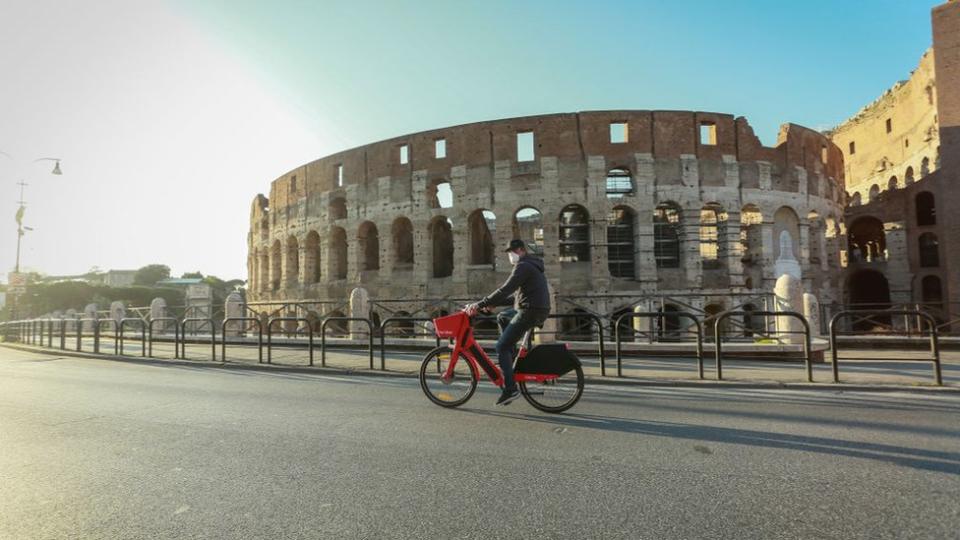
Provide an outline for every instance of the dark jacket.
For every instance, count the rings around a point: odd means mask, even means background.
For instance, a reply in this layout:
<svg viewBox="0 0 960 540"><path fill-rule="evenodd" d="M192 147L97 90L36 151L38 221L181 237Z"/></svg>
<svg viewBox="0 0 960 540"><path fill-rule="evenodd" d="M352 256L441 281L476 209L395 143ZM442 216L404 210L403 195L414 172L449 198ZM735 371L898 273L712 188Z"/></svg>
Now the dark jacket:
<svg viewBox="0 0 960 540"><path fill-rule="evenodd" d="M530 255L523 255L514 267L512 272L507 281L496 290L478 303L479 307L492 307L508 305L511 295L515 295L514 305L521 309L550 309L550 301L547 282L544 272L543 260Z"/></svg>

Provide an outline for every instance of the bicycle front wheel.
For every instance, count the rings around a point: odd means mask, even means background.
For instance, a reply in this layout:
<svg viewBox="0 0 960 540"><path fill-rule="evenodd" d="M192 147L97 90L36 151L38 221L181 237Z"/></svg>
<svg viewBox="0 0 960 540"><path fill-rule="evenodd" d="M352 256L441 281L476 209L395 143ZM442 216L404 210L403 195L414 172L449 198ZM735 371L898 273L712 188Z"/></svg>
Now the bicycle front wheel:
<svg viewBox="0 0 960 540"><path fill-rule="evenodd" d="M532 406L539 410L550 413L559 413L567 410L575 405L581 398L584 386L584 377L582 367L577 365L574 369L557 378L541 382L523 381L518 383L523 396Z"/></svg>
<svg viewBox="0 0 960 540"><path fill-rule="evenodd" d="M444 378L451 359L452 350L447 346L442 346L430 351L424 358L422 362L419 377L421 388L431 402L441 406L451 408L459 406L467 402L476 390L478 379L478 374L468 359L462 356L458 358L451 379Z"/></svg>

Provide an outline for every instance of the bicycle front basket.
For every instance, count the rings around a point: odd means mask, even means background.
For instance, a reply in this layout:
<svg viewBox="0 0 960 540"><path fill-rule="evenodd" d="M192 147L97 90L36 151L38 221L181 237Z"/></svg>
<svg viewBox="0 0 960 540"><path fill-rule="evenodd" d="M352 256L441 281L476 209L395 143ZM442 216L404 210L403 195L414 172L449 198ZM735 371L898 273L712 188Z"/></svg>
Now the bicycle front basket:
<svg viewBox="0 0 960 540"><path fill-rule="evenodd" d="M469 318L465 313L460 312L455 314L441 317L433 319L436 335L440 338L457 338L461 333L465 326L469 324Z"/></svg>

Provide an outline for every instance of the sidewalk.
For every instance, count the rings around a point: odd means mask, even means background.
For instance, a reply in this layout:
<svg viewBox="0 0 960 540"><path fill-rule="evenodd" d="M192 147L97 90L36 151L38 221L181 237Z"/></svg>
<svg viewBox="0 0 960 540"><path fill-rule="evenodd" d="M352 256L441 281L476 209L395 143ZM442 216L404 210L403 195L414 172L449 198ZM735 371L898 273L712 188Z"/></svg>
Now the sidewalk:
<svg viewBox="0 0 960 540"><path fill-rule="evenodd" d="M663 386L695 386L811 388L858 390L922 390L960 393L960 351L941 352L943 387L934 386L933 363L929 361L911 361L906 359L926 357L923 352L914 350L854 350L843 352L843 357L857 358L839 362L841 385L832 384L831 363L814 363L814 383L808 383L803 362L786 360L772 361L723 359L723 381L716 381L715 360L710 353L705 353L703 381L698 378L696 358L685 357L624 358L621 377L617 377L616 359L611 356L606 363L606 376L601 376L600 361L594 357L581 358L589 384L637 384ZM82 342L83 352L76 352L75 343L68 340L66 350L61 350L55 340L53 348L9 343L0 344L6 347L53 355L120 359L132 361L174 362L236 368L269 369L412 377L417 374L424 351L387 351L382 371L380 351L374 350L372 371L369 351L365 349L327 349L326 370L322 366L320 345L314 348L314 367L309 366L308 349L275 343L270 356L264 346L262 363L258 361L257 346L227 344L227 362L222 362L222 348L218 342L215 351L216 361L211 360L213 352L210 344L192 343L186 344L185 359L175 359L173 343L156 341L153 345L153 358L144 357L139 339L124 341L123 356L115 355L113 340L102 340L99 355L94 355L92 340Z"/></svg>

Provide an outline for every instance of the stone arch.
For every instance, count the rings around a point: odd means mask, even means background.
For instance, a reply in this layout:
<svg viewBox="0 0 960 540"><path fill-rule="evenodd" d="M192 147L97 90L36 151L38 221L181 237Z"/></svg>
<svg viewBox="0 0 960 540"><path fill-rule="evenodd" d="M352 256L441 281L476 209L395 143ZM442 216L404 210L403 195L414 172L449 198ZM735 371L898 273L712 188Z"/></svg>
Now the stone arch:
<svg viewBox="0 0 960 540"><path fill-rule="evenodd" d="M905 185L909 185L913 184L915 180L914 177L914 170L912 166L908 166L905 173Z"/></svg>
<svg viewBox="0 0 960 540"><path fill-rule="evenodd" d="M673 202L665 202L658 205L654 211L654 253L657 268L679 268L681 264L681 240L682 212L679 206Z"/></svg>
<svg viewBox="0 0 960 540"><path fill-rule="evenodd" d="M871 216L864 216L858 218L851 223L848 233L848 242L849 258L851 262L868 262L882 259L886 249L884 224L878 219Z"/></svg>
<svg viewBox="0 0 960 540"><path fill-rule="evenodd" d="M289 286L295 286L299 281L299 243L296 237L292 235L287 238L285 255L284 278L284 282Z"/></svg>
<svg viewBox="0 0 960 540"><path fill-rule="evenodd" d="M391 227L391 231L393 251L393 271L412 270L414 263L414 248L413 227L411 221L406 217L402 216L395 219Z"/></svg>
<svg viewBox="0 0 960 540"><path fill-rule="evenodd" d="M938 275L926 275L920 281L921 288L920 300L925 304L934 304L939 308L943 300L942 282Z"/></svg>
<svg viewBox="0 0 960 540"><path fill-rule="evenodd" d="M635 339L635 330L633 324L637 319L626 317L617 324L614 328L613 326L613 331L619 330L620 338L622 342L633 342ZM620 308L613 311L611 319L613 325L623 315L633 313L632 307L628 305ZM612 334L614 337L616 334Z"/></svg>
<svg viewBox="0 0 960 540"><path fill-rule="evenodd" d="M927 157L923 157L921 162L920 173L921 178L927 176L930 172L930 159Z"/></svg>
<svg viewBox="0 0 960 540"><path fill-rule="evenodd" d="M570 204L563 208L559 217L559 234L560 262L590 262L590 222L588 210L579 204Z"/></svg>
<svg viewBox="0 0 960 540"><path fill-rule="evenodd" d="M336 321L332 321L326 325L328 335L333 336L344 337L348 335L348 323L345 321L338 320ZM326 314L325 318L339 318L347 316L341 310L335 310Z"/></svg>
<svg viewBox="0 0 960 540"><path fill-rule="evenodd" d="M471 265L493 265L495 261L495 252L496 216L492 211L484 209L476 209L467 218L468 228L469 259Z"/></svg>
<svg viewBox="0 0 960 540"><path fill-rule="evenodd" d="M592 318L586 310L579 308L575 308L569 312L570 316L561 318L561 330L563 339L573 341L589 341L593 338L594 324Z"/></svg>
<svg viewBox="0 0 960 540"><path fill-rule="evenodd" d="M365 221L358 227L358 252L360 257L359 266L361 271L375 271L380 269L379 250L379 236L377 227L372 221Z"/></svg>
<svg viewBox="0 0 960 540"><path fill-rule="evenodd" d="M861 196L859 192L855 192L851 197L848 193L848 198L850 206L859 206L862 204L861 200Z"/></svg>
<svg viewBox="0 0 960 540"><path fill-rule="evenodd" d="M269 251L266 247L259 250L259 272L258 287L259 291L264 292L269 291L271 282L270 279L270 258Z"/></svg>
<svg viewBox="0 0 960 540"><path fill-rule="evenodd" d="M606 177L606 193L607 197L612 199L617 198L621 198L627 195L632 195L635 190L633 179L629 168L623 167L615 167L608 171Z"/></svg>
<svg viewBox="0 0 960 540"><path fill-rule="evenodd" d="M877 184L873 184L869 189L868 196L868 202L872 202L876 201L878 197L880 192L880 188Z"/></svg>
<svg viewBox="0 0 960 540"><path fill-rule="evenodd" d="M454 267L454 245L452 227L451 221L446 216L437 216L430 223L429 228L430 244L432 248L432 277L436 278L440 278L452 276Z"/></svg>
<svg viewBox="0 0 960 540"><path fill-rule="evenodd" d="M537 209L530 206L525 206L520 208L514 213L512 221L513 233L513 238L517 238L523 240L532 251L542 256L543 252L544 238L543 214Z"/></svg>
<svg viewBox="0 0 960 540"><path fill-rule="evenodd" d="M307 235L305 240L304 265L304 271L305 279L308 284L313 284L321 281L321 262L320 239L319 233L312 229Z"/></svg>
<svg viewBox="0 0 960 540"><path fill-rule="evenodd" d="M939 244L937 235L931 232L923 232L918 239L919 261L921 267L926 268L934 268L939 267L940 263L939 258Z"/></svg>
<svg viewBox="0 0 960 540"><path fill-rule="evenodd" d="M714 302L704 306L704 319L703 323L704 331L704 339L713 340L717 338L716 333L716 328L715 324L716 316L723 312L725 309L722 303ZM720 329L720 334L722 337L725 333L727 328L727 321L725 320L721 322Z"/></svg>
<svg viewBox="0 0 960 540"><path fill-rule="evenodd" d="M889 178L887 185L887 190L891 191L894 190L898 189L899 185L898 183L898 179L896 175L894 175Z"/></svg>
<svg viewBox="0 0 960 540"><path fill-rule="evenodd" d="M919 226L928 226L935 225L937 221L936 218L935 197L930 191L924 191L917 194L915 198L915 205L917 224Z"/></svg>
<svg viewBox="0 0 960 540"><path fill-rule="evenodd" d="M282 266L281 262L282 252L282 246L279 239L274 241L271 251L270 258L270 274L271 290L276 291L280 290L281 280L281 270Z"/></svg>
<svg viewBox="0 0 960 540"><path fill-rule="evenodd" d="M612 277L635 279L636 275L635 268L635 255L636 249L634 232L635 228L636 214L632 209L626 206L621 205L613 208L608 215L607 226L607 252L608 268Z"/></svg>
<svg viewBox="0 0 960 540"><path fill-rule="evenodd" d="M348 248L346 231L341 227L332 227L329 236L329 269L328 274L331 279L338 280L346 279L348 271Z"/></svg>
<svg viewBox="0 0 960 540"><path fill-rule="evenodd" d="M657 313L663 313L662 317L658 317L656 325L658 338L662 340L667 340L678 338L681 328L681 319L676 313L682 311L680 307L674 304L668 303L657 309Z"/></svg>
<svg viewBox="0 0 960 540"><path fill-rule="evenodd" d="M792 255L793 259L799 261L801 257L800 248L800 238L799 229L800 221L797 213L791 206L782 206L775 211L773 218L774 222L773 250L774 260L779 260L781 257L788 258ZM781 254L781 244L780 239L784 230L788 233L790 237L792 252L788 254Z"/></svg>
<svg viewBox="0 0 960 540"><path fill-rule="evenodd" d="M848 304L860 309L888 309L890 305L890 293L888 281L880 271L865 269L850 274L847 279L846 288L848 299ZM869 331L880 325L890 325L890 316L872 316L867 319L855 321L853 325L854 330Z"/></svg>

